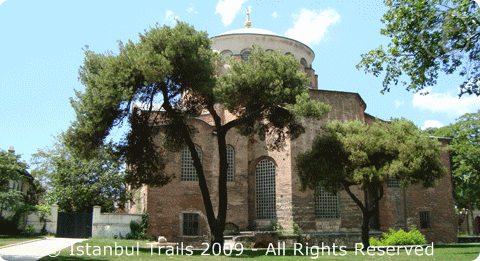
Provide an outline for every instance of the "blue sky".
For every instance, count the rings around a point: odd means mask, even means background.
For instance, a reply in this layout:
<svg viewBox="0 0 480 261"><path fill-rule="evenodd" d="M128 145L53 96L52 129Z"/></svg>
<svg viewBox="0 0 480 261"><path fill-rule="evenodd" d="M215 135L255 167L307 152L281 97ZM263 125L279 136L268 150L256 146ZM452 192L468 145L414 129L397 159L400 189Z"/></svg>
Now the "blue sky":
<svg viewBox="0 0 480 261"><path fill-rule="evenodd" d="M319 78L319 88L324 89L359 93L367 105L366 113L385 119L404 117L413 121L418 127L448 125L462 114L480 109L480 98L466 96L458 100L458 85L465 79L455 76L441 76L437 85L430 89L430 95L422 96L408 92L401 86L393 87L390 93L380 94L382 79L355 69L355 65L360 61L360 55L388 43L389 39L381 36L379 32L383 25L380 20L386 9L381 0L373 1L354 0L350 1L263 1L243 0L187 1L154 1L64 0L60 1L0 0L0 149L6 150L11 146L29 162L31 155L41 148L52 145L54 136L66 130L76 117L68 99L74 96L74 89L81 91L85 89L78 80L78 69L82 65L84 56L82 49L86 44L93 52L117 51L117 40L138 42L138 34L156 23L174 26L176 19L184 21L213 36L227 31L244 27L246 9L250 6L252 27L264 29L298 40L310 46L316 54L313 66ZM122 135L120 130L113 133L118 137Z"/></svg>

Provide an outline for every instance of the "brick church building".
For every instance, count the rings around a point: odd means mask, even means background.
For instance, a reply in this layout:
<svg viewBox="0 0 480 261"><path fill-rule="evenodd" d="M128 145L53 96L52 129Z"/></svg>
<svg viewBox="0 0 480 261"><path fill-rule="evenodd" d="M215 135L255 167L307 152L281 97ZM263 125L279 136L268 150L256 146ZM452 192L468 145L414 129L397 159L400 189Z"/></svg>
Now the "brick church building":
<svg viewBox="0 0 480 261"><path fill-rule="evenodd" d="M227 134L227 146L229 167L228 178L228 201L227 226L236 227L241 231L264 230L275 222L288 231L292 228L292 221L299 225L305 233L313 235L334 235L359 234L362 220L362 212L344 190L335 195L322 191L301 191L295 167L295 156L310 149L313 140L321 126L332 120L348 121L357 119L369 124L377 119L365 112L366 105L359 93L336 91L329 91L318 89L318 79L312 66L315 56L311 48L301 42L287 38L266 30L251 28L247 17L246 28L230 31L211 38L213 50L225 56L234 56L247 61L253 42L266 50L278 50L282 53L294 56L299 62L299 68L306 73L311 83L307 86L313 99L332 106L331 112L321 121L305 120L306 132L296 139L287 142L283 151L268 151L264 141L241 136L233 129ZM150 234L157 236L165 236L170 242L209 242L210 233L198 182L189 151L186 147L182 152L168 154L167 173L175 173L176 177L172 182L161 188L144 186L137 191L135 197L135 205L131 205L129 212L149 213ZM425 189L420 185L412 186L406 189L401 188L395 180L386 180L384 194L380 202L380 209L377 218L377 230L386 231L390 228L399 229L408 229L414 224L426 237L428 242L456 242L457 224L455 219L450 157L447 151L442 157L442 161L448 170L448 174L433 188ZM198 131L193 139L202 162L211 195L218 195L218 179L219 159L212 118L207 114L191 121ZM225 122L231 120L233 116L219 105L218 109ZM366 199L359 187L351 189L361 199ZM218 204L217 199L212 196L213 206L216 211ZM443 146L448 145L448 140L439 138Z"/></svg>

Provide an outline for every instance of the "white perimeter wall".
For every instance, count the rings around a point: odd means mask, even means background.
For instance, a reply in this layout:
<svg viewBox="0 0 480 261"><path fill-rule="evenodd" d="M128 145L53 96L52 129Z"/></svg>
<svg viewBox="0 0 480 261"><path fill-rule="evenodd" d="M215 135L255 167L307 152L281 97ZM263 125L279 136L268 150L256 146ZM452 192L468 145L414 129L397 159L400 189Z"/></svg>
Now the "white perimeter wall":
<svg viewBox="0 0 480 261"><path fill-rule="evenodd" d="M130 232L130 222L135 221L140 223L142 220L142 214L114 213L101 213L101 209L100 206L95 206L93 212L92 237L109 238L113 238L114 236L123 237Z"/></svg>

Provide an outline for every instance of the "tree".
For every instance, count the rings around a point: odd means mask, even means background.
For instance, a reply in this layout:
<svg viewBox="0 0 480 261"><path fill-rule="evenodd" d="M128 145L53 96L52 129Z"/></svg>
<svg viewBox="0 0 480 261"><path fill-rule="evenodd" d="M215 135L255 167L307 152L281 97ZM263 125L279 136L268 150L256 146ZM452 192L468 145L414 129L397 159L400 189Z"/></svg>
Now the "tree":
<svg viewBox="0 0 480 261"><path fill-rule="evenodd" d="M403 73L407 75L410 79L409 83L401 80L406 89L416 92L436 84L439 73L452 74L457 71L465 80L460 86L460 96L466 93L480 96L480 48L479 44L480 30L479 10L478 5L475 1L461 0L423 0L419 1L409 0L384 0L385 5L389 8L382 20L386 27L380 31L381 35L389 36L391 40L386 50L381 46L363 55L357 69L364 68L365 73L371 73L377 77L385 71L382 93L389 91L392 84L397 85Z"/></svg>
<svg viewBox="0 0 480 261"><path fill-rule="evenodd" d="M91 212L96 204L101 206L103 211L110 212L114 211L116 207L122 207L128 198L124 180L124 163L113 153L114 149L109 143L95 151L95 157L87 160L79 158L68 148L64 146L63 138L60 134L52 148L46 148L34 154L32 162L35 167L32 173L38 178L43 181L47 191L45 196L44 203L51 204L57 204L61 210L68 212Z"/></svg>
<svg viewBox="0 0 480 261"><path fill-rule="evenodd" d="M452 174L453 178L455 202L458 209L465 208L471 210L475 208L480 208L480 121L480 109L478 112L465 114L458 118L456 123L440 128L434 135L452 138L450 146L452 157Z"/></svg>
<svg viewBox="0 0 480 261"><path fill-rule="evenodd" d="M15 209L21 205L24 201L24 195L19 191L15 190L9 186L9 182L12 181L23 182L27 181L27 177L23 173L27 170L27 165L20 161L20 155L17 155L13 152L8 152L0 150L0 211L0 218L4 209Z"/></svg>
<svg viewBox="0 0 480 261"><path fill-rule="evenodd" d="M334 193L340 190L345 190L361 210L363 215L362 230L362 242L365 248L369 246L369 228L370 219L379 211L379 201L383 195L383 186L388 177L397 179L403 187L422 182L425 187L432 187L435 180L443 176L447 172L439 158L443 151L438 141L427 136L421 135L420 131L411 121L394 119L391 123L377 121L370 126L360 121L345 122L333 121L321 127L326 133L316 138L310 151L298 155L296 159L298 172L302 190L309 189L316 190L320 185L327 191ZM363 202L351 191L350 186L359 186L370 199Z"/></svg>
<svg viewBox="0 0 480 261"><path fill-rule="evenodd" d="M307 82L306 75L297 70L299 64L291 57L255 48L248 62L232 60L227 73L219 75L220 57L210 49L210 40L205 33L196 31L185 23L179 22L174 28L157 26L140 35L140 42L136 44L130 41L125 45L120 43L119 54L95 54L87 49L84 66L80 68L80 79L86 87L85 93L77 93L77 99L72 102L78 117L67 133L68 144L86 157L101 144L113 126L128 118L131 128L122 146L128 167L127 180L134 189L144 184L163 187L173 177L164 171L166 150L174 150L186 145L190 151L197 174L213 242L218 242L223 246L227 207L227 158L226 133L235 127L244 135L258 135L266 137L270 148L279 148L286 139L298 137L304 130L299 121L300 117L322 118L329 110L329 106L311 101L307 89L303 87ZM192 140L195 131L189 120L207 111L212 117L216 130L219 156L218 209L216 217L202 165ZM236 119L225 123L215 108L218 103L235 115ZM160 132L164 136L162 144L155 144L152 138ZM136 101L142 103L143 110L131 109ZM156 126L151 122L160 118L164 125ZM160 103L162 110L153 110L154 102Z"/></svg>

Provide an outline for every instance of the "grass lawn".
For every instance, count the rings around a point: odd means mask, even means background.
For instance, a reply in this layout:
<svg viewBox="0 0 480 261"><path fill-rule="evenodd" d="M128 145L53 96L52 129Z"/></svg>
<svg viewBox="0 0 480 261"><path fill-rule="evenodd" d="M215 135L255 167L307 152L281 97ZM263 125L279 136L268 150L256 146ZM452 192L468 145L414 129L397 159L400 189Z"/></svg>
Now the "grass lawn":
<svg viewBox="0 0 480 261"><path fill-rule="evenodd" d="M357 254L353 249L342 253L337 247L336 254L345 254L342 256L334 256L332 251L329 256L326 251L322 254L321 249L317 257L316 252L307 256L301 256L299 252L292 249L286 249L285 256L281 250L280 256L275 256L271 251L267 254L265 249L256 251L248 250L244 250L242 254L238 251L233 251L229 256L222 254L217 256L207 252L208 256L202 255L202 251L191 251L184 250L183 255L175 249L166 252L163 248L160 255L158 253L158 247L153 247L153 252L147 241L102 239L95 238L77 244L72 248L68 248L63 250L58 257L44 257L40 261L53 260L60 261L64 260L73 261L110 260L218 260L252 260L253 257L256 260L313 260L317 259L324 260L424 260L466 260L470 261L476 259L480 253L480 244L459 244L435 245L433 251L433 255L427 257L424 251L422 256L417 256L414 249L408 256L404 249L399 252L399 256L395 250L395 255L390 256L385 253L380 257L381 252L376 252L376 256L363 255L358 250ZM117 253L120 254L120 248L124 254L115 257L115 242L117 245ZM126 256L125 247L127 247L128 254L132 254L132 246L133 248L133 255ZM112 250L112 255L110 255L109 245ZM303 248L301 253L305 253L305 248ZM139 247L137 252L137 242ZM432 252L429 248L428 253ZM87 245L88 247L88 255L87 254Z"/></svg>
<svg viewBox="0 0 480 261"><path fill-rule="evenodd" d="M0 235L0 247L7 245L15 244L18 243L26 241L35 240L33 239L43 238L43 236L35 236L17 235Z"/></svg>

